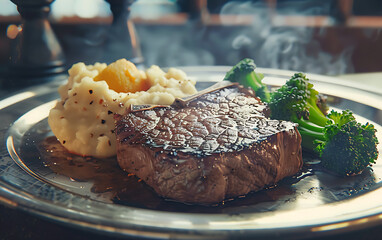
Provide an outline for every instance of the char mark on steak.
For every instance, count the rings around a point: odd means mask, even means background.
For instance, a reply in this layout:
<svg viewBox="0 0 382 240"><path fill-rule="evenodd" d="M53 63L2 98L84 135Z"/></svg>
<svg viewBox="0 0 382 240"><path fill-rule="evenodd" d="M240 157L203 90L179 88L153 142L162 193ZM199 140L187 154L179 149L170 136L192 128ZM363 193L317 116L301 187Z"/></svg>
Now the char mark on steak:
<svg viewBox="0 0 382 240"><path fill-rule="evenodd" d="M269 119L267 105L261 102L252 91L236 84L231 84L226 86L207 91L184 100L180 100L169 106L157 106L146 108L139 108L133 107L124 115L116 116L117 154L118 162L122 169L139 177L155 190L160 196L183 202L192 203L211 204L220 202L227 198L244 195L252 191L257 191L265 187L276 183L283 178L297 173L302 168L301 137L294 123Z"/></svg>

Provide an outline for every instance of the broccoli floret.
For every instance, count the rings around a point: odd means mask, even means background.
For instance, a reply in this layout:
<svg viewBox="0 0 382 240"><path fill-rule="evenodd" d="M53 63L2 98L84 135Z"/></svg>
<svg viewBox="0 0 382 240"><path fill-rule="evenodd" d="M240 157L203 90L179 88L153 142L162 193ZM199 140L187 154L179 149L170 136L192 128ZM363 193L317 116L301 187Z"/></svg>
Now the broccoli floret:
<svg viewBox="0 0 382 240"><path fill-rule="evenodd" d="M376 130L372 124L367 123L363 125L357 122L350 111L345 111L341 114L333 111L327 116L334 121L334 123L325 127L323 131L324 135L324 140L315 140L316 147L315 150L319 153L323 167L332 171L340 175L354 175L360 173L369 165L374 163L378 156L378 149L377 151L378 140L376 137Z"/></svg>
<svg viewBox="0 0 382 240"><path fill-rule="evenodd" d="M318 93L303 73L297 73L281 87L272 94L269 104L271 111L271 118L292 121L299 124L298 129L302 137L302 145L304 149L316 152L319 154L322 160L322 166L340 175L353 175L362 172L369 164L374 163L378 156L376 132L373 125L369 124L364 125L358 124L350 110L346 110L341 113L333 111L326 116L317 105Z"/></svg>
<svg viewBox="0 0 382 240"><path fill-rule="evenodd" d="M264 102L268 102L270 99L270 93L267 86L262 82L264 75L260 73L255 73L256 66L253 59L245 58L236 64L226 75L224 79L233 82L237 82L242 85L246 87L251 87L255 92L257 97L258 97Z"/></svg>
<svg viewBox="0 0 382 240"><path fill-rule="evenodd" d="M296 73L282 86L274 92L271 95L269 106L271 110L271 118L296 122L301 126L310 127L314 124L321 126L324 126L328 120L317 105L318 93L313 87L313 84L310 83L305 74L301 73Z"/></svg>

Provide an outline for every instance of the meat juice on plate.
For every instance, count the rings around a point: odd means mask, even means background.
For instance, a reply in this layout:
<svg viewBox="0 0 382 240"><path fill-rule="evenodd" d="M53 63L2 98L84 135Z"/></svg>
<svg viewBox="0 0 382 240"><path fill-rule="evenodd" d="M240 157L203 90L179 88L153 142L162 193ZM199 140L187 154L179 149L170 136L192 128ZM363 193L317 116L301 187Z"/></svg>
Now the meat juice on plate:
<svg viewBox="0 0 382 240"><path fill-rule="evenodd" d="M116 159L112 158L106 159L100 159L89 157L83 157L69 153L57 140L55 137L48 137L40 143L40 155L46 166L56 173L65 176L72 181L83 182L91 182L93 185L91 191L98 194L111 194L111 201L118 204L154 210L180 212L213 213L244 211L271 211L280 208L284 208L293 207L297 197L302 197L308 201L317 198L318 194L321 196L326 189L318 185L309 187L306 183L316 179L314 172L314 165L303 169L298 175L286 178L280 182L275 186L271 186L261 191L252 193L232 199L228 199L218 204L206 206L207 205L191 205L177 202L166 199L159 196L148 186L133 175L127 173L120 169ZM348 196L351 191L356 191L356 189L348 188L348 191L343 191L343 198ZM304 189L301 193L299 188ZM318 174L322 176L322 172Z"/></svg>
<svg viewBox="0 0 382 240"><path fill-rule="evenodd" d="M77 183L82 186L89 186L89 190L76 194L89 198L89 192L93 193L92 199L99 201L155 210L179 212L214 213L229 213L252 212L275 211L279 209L289 210L299 208L313 207L336 201L340 201L369 191L380 186L379 169L374 167L376 173L370 168L360 175L349 178L337 177L327 173L318 168L317 161L304 152L305 167L297 175L283 179L275 186L271 186L258 192L252 192L244 196L240 196L234 199L226 199L221 203L207 206L199 205L189 205L165 199L159 196L148 186L137 178L123 171L118 165L116 158L99 159L90 157L83 157L70 153L52 136L46 118L32 127L24 136L19 156L28 169L39 176L42 180L62 189L69 183ZM77 193L69 188L68 192ZM50 176L54 177L53 181Z"/></svg>

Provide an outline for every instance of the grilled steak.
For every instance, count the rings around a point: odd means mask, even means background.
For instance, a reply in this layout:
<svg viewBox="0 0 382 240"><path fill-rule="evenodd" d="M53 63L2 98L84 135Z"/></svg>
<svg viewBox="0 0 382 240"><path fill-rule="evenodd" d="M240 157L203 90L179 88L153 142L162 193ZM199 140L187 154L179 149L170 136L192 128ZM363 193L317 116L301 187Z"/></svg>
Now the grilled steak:
<svg viewBox="0 0 382 240"><path fill-rule="evenodd" d="M255 97L253 91L234 84L230 85L197 95L185 100L179 100L170 106L157 106L145 108L133 107L123 116L116 116L117 156L120 167L126 171L134 174L148 184L161 196L182 202L210 204L220 202L226 198L244 195L251 191L256 191L273 184L285 177L296 174L302 166L301 137L296 129L296 125L290 122L267 119L268 108Z"/></svg>

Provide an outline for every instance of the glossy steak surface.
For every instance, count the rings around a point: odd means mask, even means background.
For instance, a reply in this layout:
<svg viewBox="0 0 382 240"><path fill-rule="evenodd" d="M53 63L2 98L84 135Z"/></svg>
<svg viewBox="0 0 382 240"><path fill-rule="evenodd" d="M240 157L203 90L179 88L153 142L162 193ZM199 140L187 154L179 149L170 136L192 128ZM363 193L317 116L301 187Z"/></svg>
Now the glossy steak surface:
<svg viewBox="0 0 382 240"><path fill-rule="evenodd" d="M186 99L180 99L170 106L134 106L123 116L116 116L117 152L118 162L122 169L137 176L148 184L161 196L178 201L190 203L211 204L221 202L226 198L244 195L251 191L257 191L278 182L282 178L296 174L302 168L301 137L293 123L268 119L268 107L258 99L252 91L236 84L226 84L218 86Z"/></svg>

